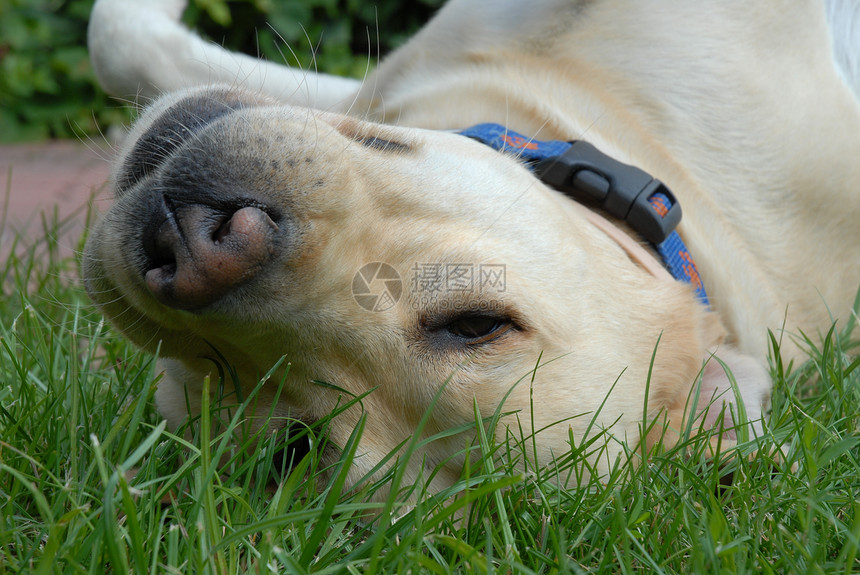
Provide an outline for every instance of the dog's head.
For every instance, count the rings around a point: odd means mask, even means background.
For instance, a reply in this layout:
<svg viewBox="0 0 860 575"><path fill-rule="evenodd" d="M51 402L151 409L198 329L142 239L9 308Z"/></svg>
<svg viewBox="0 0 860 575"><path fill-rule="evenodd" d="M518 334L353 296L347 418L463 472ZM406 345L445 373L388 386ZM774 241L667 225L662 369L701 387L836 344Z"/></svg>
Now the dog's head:
<svg viewBox="0 0 860 575"><path fill-rule="evenodd" d="M437 399L424 433L428 435L474 421L476 405L485 417L501 407L513 427L537 431L538 456L544 462L566 450L570 435L581 438L589 426L635 442L639 434L647 383L649 415L666 414L672 427L681 427L690 392L711 351L734 365L750 413L759 414L768 386L761 370L721 345L724 333L714 315L697 302L689 286L654 278L571 206L570 200L542 185L516 160L455 134L396 128L274 103L241 92L210 88L163 97L141 117L118 159L114 174L115 204L91 232L84 257L84 277L91 297L116 326L138 345L154 351L159 344L170 377L158 394L159 408L175 426L186 415L185 384L192 391L212 368L213 349L233 366L243 387L250 388L284 355L290 367L274 413L311 421L321 418L347 399L343 393L366 397L331 423L331 443L345 445L362 409L368 416L353 477L359 477L412 434L430 405ZM438 481L451 481L463 459L449 457L465 448L467 439L455 435L428 445L424 466L448 462ZM705 371L702 402L731 387L714 362Z"/></svg>

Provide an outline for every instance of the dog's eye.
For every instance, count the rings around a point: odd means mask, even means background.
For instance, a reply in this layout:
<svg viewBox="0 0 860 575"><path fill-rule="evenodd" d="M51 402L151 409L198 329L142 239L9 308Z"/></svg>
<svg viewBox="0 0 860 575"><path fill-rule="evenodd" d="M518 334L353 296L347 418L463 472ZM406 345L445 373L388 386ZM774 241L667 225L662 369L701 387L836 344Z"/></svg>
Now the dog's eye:
<svg viewBox="0 0 860 575"><path fill-rule="evenodd" d="M469 314L470 315L459 316L445 325L444 329L450 334L470 345L485 343L501 335L512 328L512 323L504 318L489 315Z"/></svg>

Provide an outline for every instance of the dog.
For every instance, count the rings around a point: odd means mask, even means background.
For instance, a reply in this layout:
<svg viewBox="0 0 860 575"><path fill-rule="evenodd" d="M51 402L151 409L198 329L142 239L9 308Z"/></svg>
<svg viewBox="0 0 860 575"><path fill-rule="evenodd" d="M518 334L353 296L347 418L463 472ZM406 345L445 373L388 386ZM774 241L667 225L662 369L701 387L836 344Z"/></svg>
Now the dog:
<svg viewBox="0 0 860 575"><path fill-rule="evenodd" d="M263 62L205 42L178 23L183 1L98 0L88 30L91 56L102 85L115 95L154 98L128 135L115 161L111 183L116 201L89 233L81 268L87 292L108 319L136 345L159 353L164 375L156 394L157 407L174 429L200 412L204 378L227 365L245 396L268 374L247 419L272 434L289 421L315 422L353 400L327 427L331 463L364 421L349 480L383 474L388 460L419 430L420 452L405 464L407 481L434 470L432 488L450 486L461 474L478 418L498 413L497 440L512 432L534 435L533 464L547 464L598 432L611 438L590 464L603 473L632 446L676 439L690 422L695 430L719 429L731 441L748 420L751 433L760 435L772 385L765 364L771 332L787 361L802 357L796 335L826 331L835 319L848 320L860 280L860 110L852 89L850 25L828 27L827 13L860 21L850 3L797 1L788 9L776 1L638 2L627 0L504 2L451 1L412 39L363 80L344 79ZM676 231L692 257L683 264L693 284L670 277L633 225L601 204L576 201L527 162L527 153L548 143L566 149L572 141L587 142L601 166L611 164L663 189L684 212ZM500 124L501 149L464 133L486 123ZM589 189L614 186L613 175L599 174ZM703 284L707 303L693 289ZM653 420L656 432L640 436Z"/></svg>

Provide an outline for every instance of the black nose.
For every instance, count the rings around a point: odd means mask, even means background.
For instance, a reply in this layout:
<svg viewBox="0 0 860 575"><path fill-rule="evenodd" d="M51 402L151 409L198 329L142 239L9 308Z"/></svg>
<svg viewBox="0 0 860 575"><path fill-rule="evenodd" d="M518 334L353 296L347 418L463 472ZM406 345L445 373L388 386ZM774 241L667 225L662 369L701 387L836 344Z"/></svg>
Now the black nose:
<svg viewBox="0 0 860 575"><path fill-rule="evenodd" d="M163 112L158 117L137 140L129 154L125 158L116 181L116 192L118 196L155 171L176 149L218 118L237 110L257 105L242 93L226 90L211 90L182 99Z"/></svg>
<svg viewBox="0 0 860 575"><path fill-rule="evenodd" d="M198 203L178 205L168 197L163 196L160 209L155 209L144 231L143 242L148 261L145 276L146 286L158 300L173 308L189 310L201 309L217 301L236 288L257 275L275 254L279 228L264 206L256 205L211 206Z"/></svg>

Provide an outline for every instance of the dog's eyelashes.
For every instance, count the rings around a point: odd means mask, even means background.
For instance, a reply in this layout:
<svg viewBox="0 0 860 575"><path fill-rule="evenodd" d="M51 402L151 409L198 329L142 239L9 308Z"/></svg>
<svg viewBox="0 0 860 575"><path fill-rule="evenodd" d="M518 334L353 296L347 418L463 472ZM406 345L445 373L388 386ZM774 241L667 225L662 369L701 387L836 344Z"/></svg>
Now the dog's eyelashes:
<svg viewBox="0 0 860 575"><path fill-rule="evenodd" d="M376 137L362 137L357 139L358 142L367 147L386 152L408 152L411 150L408 145Z"/></svg>
<svg viewBox="0 0 860 575"><path fill-rule="evenodd" d="M512 328L513 324L509 319L491 315L470 314L457 317L443 326L444 331L467 345L475 345L488 342L500 336Z"/></svg>
<svg viewBox="0 0 860 575"><path fill-rule="evenodd" d="M348 119L344 119L332 125L341 135L366 147L375 150L387 153L395 153L406 154L411 153L413 149L410 144L400 141L386 137L390 134L397 134L394 130L384 128L380 126L368 126L354 120Z"/></svg>

